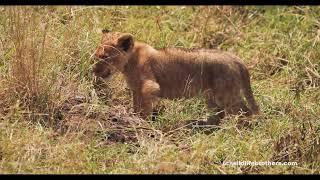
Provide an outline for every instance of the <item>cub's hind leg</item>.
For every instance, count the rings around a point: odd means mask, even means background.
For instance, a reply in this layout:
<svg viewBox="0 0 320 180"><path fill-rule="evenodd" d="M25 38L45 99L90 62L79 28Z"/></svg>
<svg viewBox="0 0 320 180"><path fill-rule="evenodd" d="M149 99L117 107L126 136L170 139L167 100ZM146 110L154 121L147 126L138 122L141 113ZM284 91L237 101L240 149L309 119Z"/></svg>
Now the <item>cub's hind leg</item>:
<svg viewBox="0 0 320 180"><path fill-rule="evenodd" d="M212 125L217 125L222 121L220 120L224 118L225 114L223 106L220 106L216 103L215 98L212 93L208 93L210 94L207 94L205 98L206 98L206 102L208 110L212 113L208 118L207 120L207 124Z"/></svg>
<svg viewBox="0 0 320 180"><path fill-rule="evenodd" d="M210 113L210 115L211 116L207 117L207 120L186 120L187 124L194 125L219 125L221 121L224 117L225 116L224 107L220 105L220 107L215 101L215 99L212 92L210 92L212 91L204 93L205 97L207 108Z"/></svg>
<svg viewBox="0 0 320 180"><path fill-rule="evenodd" d="M227 91L225 91L222 95L221 93L216 95L216 103L219 104L225 108L225 112L226 114L235 115L242 115L249 116L251 113L250 109L247 107L245 103L240 94L240 90L235 88Z"/></svg>

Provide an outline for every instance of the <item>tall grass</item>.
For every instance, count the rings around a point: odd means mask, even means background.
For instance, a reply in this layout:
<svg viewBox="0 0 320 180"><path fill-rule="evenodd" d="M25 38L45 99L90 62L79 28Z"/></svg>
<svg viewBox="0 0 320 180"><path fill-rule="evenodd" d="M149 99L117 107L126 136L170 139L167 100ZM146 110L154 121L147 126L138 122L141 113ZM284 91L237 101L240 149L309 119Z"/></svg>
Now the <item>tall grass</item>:
<svg viewBox="0 0 320 180"><path fill-rule="evenodd" d="M25 109L27 114L40 114L45 113L48 105L48 89L44 78L42 75L45 67L46 49L46 43L48 23L48 15L44 16L40 16L39 13L30 7L9 7L5 10L8 21L6 34L7 42L6 46L7 50L10 50L9 69L9 75L7 79L7 94L12 101L18 101Z"/></svg>

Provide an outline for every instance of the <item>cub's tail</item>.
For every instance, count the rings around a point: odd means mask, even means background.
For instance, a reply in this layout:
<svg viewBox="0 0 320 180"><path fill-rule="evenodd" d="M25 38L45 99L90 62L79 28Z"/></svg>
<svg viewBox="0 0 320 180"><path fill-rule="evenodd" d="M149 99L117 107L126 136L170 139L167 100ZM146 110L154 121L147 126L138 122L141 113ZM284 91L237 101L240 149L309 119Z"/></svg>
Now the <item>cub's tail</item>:
<svg viewBox="0 0 320 180"><path fill-rule="evenodd" d="M253 115L254 114L260 114L260 109L256 102L255 97L254 99L253 93L251 88L250 77L249 73L247 69L244 65L241 65L240 67L240 71L242 79L242 87L243 93L245 97L246 98L250 109L251 109Z"/></svg>

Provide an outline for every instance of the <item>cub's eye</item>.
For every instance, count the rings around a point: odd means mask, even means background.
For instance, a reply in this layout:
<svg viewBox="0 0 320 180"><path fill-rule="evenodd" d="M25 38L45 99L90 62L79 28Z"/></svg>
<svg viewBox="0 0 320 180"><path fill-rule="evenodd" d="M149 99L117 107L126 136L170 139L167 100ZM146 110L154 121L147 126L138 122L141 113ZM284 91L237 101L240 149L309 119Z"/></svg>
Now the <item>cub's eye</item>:
<svg viewBox="0 0 320 180"><path fill-rule="evenodd" d="M108 53L104 53L101 57L101 59L105 59L104 60L111 58L110 57Z"/></svg>
<svg viewBox="0 0 320 180"><path fill-rule="evenodd" d="M103 54L104 56L108 57L109 55L109 53L105 51Z"/></svg>

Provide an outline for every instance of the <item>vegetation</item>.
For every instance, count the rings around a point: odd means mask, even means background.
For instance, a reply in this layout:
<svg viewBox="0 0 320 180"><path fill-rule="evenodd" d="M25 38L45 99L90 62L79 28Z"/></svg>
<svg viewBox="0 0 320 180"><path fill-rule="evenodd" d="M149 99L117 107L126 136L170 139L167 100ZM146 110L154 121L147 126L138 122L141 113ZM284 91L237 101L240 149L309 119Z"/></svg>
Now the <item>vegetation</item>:
<svg viewBox="0 0 320 180"><path fill-rule="evenodd" d="M56 6L35 7L20 7L0 7L0 132L0 173L159 173L214 174L237 174L241 173L258 174L280 173L285 174L320 174L320 21L320 7L234 6L117 6L100 7L80 6ZM185 120L204 118L208 113L202 98L185 99L172 101L166 100L160 101L164 108L156 122L146 122L132 115L131 109L131 96L121 74L114 75L112 79L104 82L103 87L96 86L91 70L93 64L92 55L100 41L101 31L104 27L114 31L129 32L135 35L136 39L143 41L157 48L166 47L192 47L217 48L232 52L243 58L250 69L254 93L264 115L250 119L249 126L238 127L238 117L231 117L223 120L220 129L210 131L180 127ZM278 162L297 162L298 166L227 166L222 163L234 161Z"/></svg>

